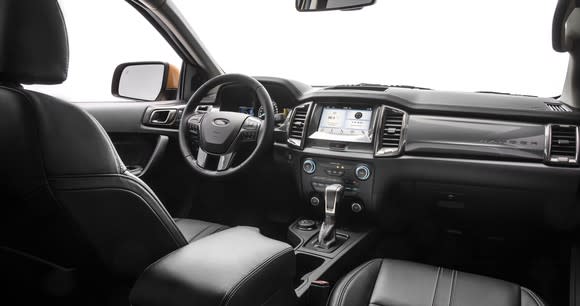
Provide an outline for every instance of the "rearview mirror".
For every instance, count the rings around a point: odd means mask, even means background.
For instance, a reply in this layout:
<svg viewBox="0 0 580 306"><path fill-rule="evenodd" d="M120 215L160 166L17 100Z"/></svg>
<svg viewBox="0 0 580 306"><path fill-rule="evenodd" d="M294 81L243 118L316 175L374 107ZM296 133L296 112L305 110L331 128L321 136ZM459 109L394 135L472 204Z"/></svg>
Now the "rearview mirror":
<svg viewBox="0 0 580 306"><path fill-rule="evenodd" d="M360 9L363 7L371 5L375 3L375 0L296 0L296 9L300 12L320 11L337 10L353 10Z"/></svg>
<svg viewBox="0 0 580 306"><path fill-rule="evenodd" d="M177 80L179 77L179 72L176 67L163 62L134 62L130 63L124 63L117 66L113 75L112 86L111 88L113 96L132 99L150 101L154 101L175 99L175 95L177 88Z"/></svg>

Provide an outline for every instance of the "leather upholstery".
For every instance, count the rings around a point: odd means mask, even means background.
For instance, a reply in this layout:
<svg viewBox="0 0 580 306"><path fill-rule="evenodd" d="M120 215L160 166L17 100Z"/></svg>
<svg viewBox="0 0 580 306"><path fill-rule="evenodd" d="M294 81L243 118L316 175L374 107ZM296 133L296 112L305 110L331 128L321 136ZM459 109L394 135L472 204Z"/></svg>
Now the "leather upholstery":
<svg viewBox="0 0 580 306"><path fill-rule="evenodd" d="M220 225L194 220L181 219L178 227L153 191L143 182L126 171L124 166L106 133L94 118L83 110L73 105L46 95L20 89L0 86L0 110L8 119L0 123L2 142L11 144L3 154L4 162L0 166L1 173L0 188L13 196L6 215L11 217L2 224L12 236L5 238L1 246L7 246L68 267L78 264L74 255L64 250L85 243L114 274L133 279L146 267L156 260L191 241L201 238L224 228ZM67 241L73 232L77 242ZM21 228L17 235L8 228ZM14 219L14 216L27 216L22 218Z"/></svg>
<svg viewBox="0 0 580 306"><path fill-rule="evenodd" d="M130 298L131 306L183 306L188 305L205 306L228 305L294 305L296 301L293 283L296 267L294 249L288 244L262 236L256 228L242 227L234 227L220 232L190 244L174 252L147 268L136 282L131 292Z"/></svg>
<svg viewBox="0 0 580 306"><path fill-rule="evenodd" d="M474 306L484 305L505 306L535 306L544 305L541 299L530 290L515 284L483 276L432 266L398 260L382 259L375 259L360 266L344 277L335 287L328 302L329 306L339 306L346 305L353 306L362 305L385 306L405 305L412 306L447 306L451 305Z"/></svg>
<svg viewBox="0 0 580 306"><path fill-rule="evenodd" d="M49 84L61 83L67 78L68 60L68 43L64 20L57 2L52 0L45 1L29 0L2 0L0 6L0 83Z"/></svg>
<svg viewBox="0 0 580 306"><path fill-rule="evenodd" d="M0 191L3 212L0 216L0 250L9 249L66 269L104 265L116 276L133 279L151 263L187 243L223 229L223 226L194 220L180 220L177 226L155 194L146 184L126 170L110 139L100 124L89 114L75 105L47 95L23 89L19 83L59 83L66 78L68 51L64 21L56 0L8 0L0 2L0 82L0 129L2 152L0 167Z"/></svg>
<svg viewBox="0 0 580 306"><path fill-rule="evenodd" d="M199 220L185 219L174 219L175 222L180 232L181 232L188 243L205 237L228 228L222 225L203 221Z"/></svg>

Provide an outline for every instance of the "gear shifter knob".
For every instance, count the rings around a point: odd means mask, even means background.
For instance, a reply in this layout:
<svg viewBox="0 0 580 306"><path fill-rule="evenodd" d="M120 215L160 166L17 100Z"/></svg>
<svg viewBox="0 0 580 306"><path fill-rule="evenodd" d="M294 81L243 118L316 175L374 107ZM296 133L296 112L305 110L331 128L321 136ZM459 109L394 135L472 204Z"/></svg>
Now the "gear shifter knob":
<svg viewBox="0 0 580 306"><path fill-rule="evenodd" d="M336 239L336 232L335 227L336 219L335 215L337 206L342 199L344 190L343 186L339 184L334 184L326 187L325 190L325 218L320 230L318 237L318 247L325 249L329 249L335 243Z"/></svg>
<svg viewBox="0 0 580 306"><path fill-rule="evenodd" d="M343 197L344 187L339 184L334 184L326 187L325 190L325 212L326 216L331 215L335 216L336 207L342 198Z"/></svg>

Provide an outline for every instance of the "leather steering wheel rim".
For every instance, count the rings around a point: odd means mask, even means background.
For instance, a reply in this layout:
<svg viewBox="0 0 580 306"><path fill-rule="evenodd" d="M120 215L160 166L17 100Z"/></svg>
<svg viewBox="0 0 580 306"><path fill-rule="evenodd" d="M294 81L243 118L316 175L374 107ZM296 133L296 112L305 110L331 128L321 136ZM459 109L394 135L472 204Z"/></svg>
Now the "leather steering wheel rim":
<svg viewBox="0 0 580 306"><path fill-rule="evenodd" d="M189 100L183 112L179 127L179 143L181 151L186 161L194 171L208 177L221 177L230 176L243 171L265 151L272 143L272 138L274 127L274 111L272 101L264 86L252 77L241 74L225 74L215 77L209 80L196 90L196 91ZM235 167L228 167L222 170L210 170L205 168L198 163L199 152L194 157L193 144L191 139L190 120L195 115L195 110L203 98L208 94L210 90L218 86L227 84L236 84L245 86L252 89L256 95L257 99L264 110L264 118L257 130L256 145L252 152L245 160ZM208 124L202 121L206 119L201 119L199 126L201 131L198 132L200 139L207 133L202 133L201 128L203 122L206 128ZM200 140L199 149L206 153L202 145ZM217 114L221 113L231 115L232 117L233 113L227 112L217 112ZM247 116L253 120L260 120L255 117ZM216 117L212 111L211 116ZM237 137L233 142L239 141ZM235 142L230 145L235 146ZM224 119L213 119L216 120L224 120ZM229 121L225 120L228 125Z"/></svg>

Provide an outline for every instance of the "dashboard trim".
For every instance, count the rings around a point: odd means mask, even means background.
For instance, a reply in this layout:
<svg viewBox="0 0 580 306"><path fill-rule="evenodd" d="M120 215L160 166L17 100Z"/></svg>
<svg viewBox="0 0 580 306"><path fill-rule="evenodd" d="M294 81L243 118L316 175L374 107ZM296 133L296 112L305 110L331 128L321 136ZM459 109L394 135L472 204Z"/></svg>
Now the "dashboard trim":
<svg viewBox="0 0 580 306"><path fill-rule="evenodd" d="M375 150L374 157L390 157L399 155L404 152L405 145L406 143L409 114L403 110L393 107L385 105L382 105L379 112L378 121L375 128ZM382 148L382 143L384 124L384 115L387 108L403 113L403 117L401 127L401 136L398 148Z"/></svg>

